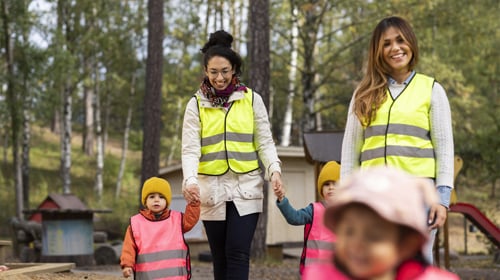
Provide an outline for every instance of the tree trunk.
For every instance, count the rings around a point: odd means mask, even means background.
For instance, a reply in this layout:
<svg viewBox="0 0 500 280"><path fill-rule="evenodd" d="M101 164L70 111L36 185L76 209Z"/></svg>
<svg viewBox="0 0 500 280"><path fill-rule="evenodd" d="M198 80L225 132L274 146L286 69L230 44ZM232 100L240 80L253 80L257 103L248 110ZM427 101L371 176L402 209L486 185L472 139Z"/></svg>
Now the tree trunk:
<svg viewBox="0 0 500 280"><path fill-rule="evenodd" d="M61 149L60 158L60 168L62 184L62 190L64 194L71 194L71 151L72 129L72 102L73 104L72 95L73 90L71 87L71 72L70 74L67 68L61 72L61 83L58 85L62 102L62 107L60 107L60 126L61 130L60 135L60 145ZM60 48L65 50L68 49L67 44L69 37L69 27L65 26L66 18L66 2L62 0L57 0L57 32L64 35L65 41L60 43Z"/></svg>
<svg viewBox="0 0 500 280"><path fill-rule="evenodd" d="M250 35L248 48L250 65L249 69L250 85L255 91L261 94L266 107L269 111L270 65L270 54L269 39L270 35L269 24L269 0L254 0L250 1L249 12L249 29ZM268 191L267 180L265 180L264 187L264 192L263 211L260 216L254 236L251 251L251 255L258 259L263 259L266 255L267 216L267 201Z"/></svg>
<svg viewBox="0 0 500 280"><path fill-rule="evenodd" d="M163 4L163 0L148 0L148 37L146 75L146 88L144 100L144 113L143 144L141 182L153 176L157 176L159 171L159 157L161 113L161 96L163 65L163 44L164 33ZM143 205L140 202L140 189L139 194L139 205Z"/></svg>
<svg viewBox="0 0 500 280"><path fill-rule="evenodd" d="M98 71L97 66L94 66L94 83L95 103L95 107L96 141L97 148L96 155L96 161L97 165L96 167L95 190L99 202L101 201L103 192L103 176L104 162L103 139L101 123L101 108L99 86L99 75Z"/></svg>
<svg viewBox="0 0 500 280"><path fill-rule="evenodd" d="M67 80L63 90L63 109L62 107L63 112L61 142L61 173L63 185L63 194L71 194L71 173L70 175L72 161L71 160L71 151L72 129L72 92L69 86L69 82Z"/></svg>
<svg viewBox="0 0 500 280"><path fill-rule="evenodd" d="M31 123L32 119L31 114L31 109L32 101L30 89L30 81L31 77L30 72L32 66L31 59L29 58L24 50L29 49L29 27L28 23L21 23L22 35L22 53L19 57L19 69L22 74L22 104L23 112L22 125L23 129L22 146L22 174L23 196L23 204L25 208L30 208L30 195L30 182L29 178L30 172L30 152L31 130ZM27 5L25 2L21 2L22 8L22 14L26 16L27 10Z"/></svg>
<svg viewBox="0 0 500 280"><path fill-rule="evenodd" d="M26 72L24 78L25 79L23 87L24 89L23 112L23 121L22 125L23 127L22 150L22 177L23 199L23 205L29 209L29 204L30 182L29 178L30 168L30 150L31 132L31 128L30 124L31 120L30 110L29 110L31 102L29 97L28 88L26 85L28 78Z"/></svg>
<svg viewBox="0 0 500 280"><path fill-rule="evenodd" d="M297 9L296 7L292 7L292 29L291 33L292 38L291 53L290 65L288 93L285 114L283 122L283 128L281 140L281 146L289 146L290 142L293 119L293 103L295 95L295 82L297 74L298 42L297 36L298 36Z"/></svg>
<svg viewBox="0 0 500 280"><path fill-rule="evenodd" d="M14 55L13 44L11 40L12 35L11 33L10 26L9 1L3 0L2 3L2 16L4 31L4 38L5 58L7 74L7 80L6 99L11 119L11 130L13 165L14 181L14 185L16 196L16 215L19 219L23 219L22 211L24 207L23 202L24 202L23 195L22 174L21 161L19 151L19 133L20 127L19 104L19 99L14 87L15 84L14 79L15 75L14 70Z"/></svg>
<svg viewBox="0 0 500 280"><path fill-rule="evenodd" d="M111 113L112 112L111 99L108 93L103 97L105 98L104 113L104 120L102 123L103 145L103 153L106 154L106 149L108 141L108 131ZM101 112L102 110L102 105L101 107Z"/></svg>
<svg viewBox="0 0 500 280"><path fill-rule="evenodd" d="M174 135L172 137L172 142L170 146L170 149L166 164L167 166L171 164L172 161L176 151L178 139L179 139L179 134L181 134L180 128L181 130L182 115L183 111L182 109L183 103L181 98L180 97L177 101L177 105L176 116L174 117L175 121L175 127L174 131L175 131Z"/></svg>
<svg viewBox="0 0 500 280"><path fill-rule="evenodd" d="M309 9L305 11L305 20L302 27L302 37L301 35L304 51L301 82L303 89L303 101L305 105L305 113L304 118L303 131L312 131L316 130L315 95L316 90L314 80L315 82L315 73L317 72L314 66L315 56L315 49L316 49L318 33L321 26L322 15L323 15L322 11L325 7L319 7L320 3L313 3Z"/></svg>
<svg viewBox="0 0 500 280"><path fill-rule="evenodd" d="M119 171L118 173L115 194L115 198L119 198L121 191L121 185L124 172L125 168L126 158L128 147L129 134L131 125L133 109L133 101L135 94L136 75L133 74L131 83L127 114L124 133L122 146L122 150Z"/></svg>
<svg viewBox="0 0 500 280"><path fill-rule="evenodd" d="M55 107L55 109L53 113L51 124L51 132L55 134L60 134L61 130L61 123L60 108Z"/></svg>
<svg viewBox="0 0 500 280"><path fill-rule="evenodd" d="M84 99L84 121L82 143L82 149L85 155L90 156L94 155L94 137L95 139L94 130L94 107L93 102L95 93L88 84L84 81L83 89ZM85 56L83 64L86 69L85 73L91 73L91 58Z"/></svg>

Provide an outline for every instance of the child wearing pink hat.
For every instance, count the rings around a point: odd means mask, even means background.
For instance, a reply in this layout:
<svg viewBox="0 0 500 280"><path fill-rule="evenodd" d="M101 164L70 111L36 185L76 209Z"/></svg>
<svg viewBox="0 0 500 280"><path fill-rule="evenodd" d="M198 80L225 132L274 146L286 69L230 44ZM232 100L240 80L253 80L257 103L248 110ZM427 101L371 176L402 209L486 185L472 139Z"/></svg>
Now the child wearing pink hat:
<svg viewBox="0 0 500 280"><path fill-rule="evenodd" d="M410 279L416 280L435 279L460 279L456 275L431 265L421 257L422 248L429 237L426 213L427 205L437 202L437 196L429 180L414 177L402 171L388 167L375 167L361 170L341 182L324 215L324 225L337 235L335 254L328 263L311 266L305 269L303 279L323 280L332 279L344 280L351 279L395 279L399 280Z"/></svg>
<svg viewBox="0 0 500 280"><path fill-rule="evenodd" d="M340 174L340 165L334 161L330 161L323 166L318 177L317 187L319 196L321 201L311 203L306 207L300 209L296 209L291 205L289 201L285 196L285 191L283 187L277 187L274 191L277 198L276 204L288 223L292 225L304 225L304 244L301 256L299 271L301 275L305 267L314 263L328 261L331 257L333 253L335 239L335 235L323 226L323 214L325 210L325 200L330 198L334 195L335 185L339 178Z"/></svg>

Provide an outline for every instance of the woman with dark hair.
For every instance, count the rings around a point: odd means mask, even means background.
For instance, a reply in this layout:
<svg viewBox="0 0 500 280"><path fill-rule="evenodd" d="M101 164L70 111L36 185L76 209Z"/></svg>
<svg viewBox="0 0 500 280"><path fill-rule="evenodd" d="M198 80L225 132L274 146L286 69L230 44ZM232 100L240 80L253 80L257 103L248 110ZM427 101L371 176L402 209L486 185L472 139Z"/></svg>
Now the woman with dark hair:
<svg viewBox="0 0 500 280"><path fill-rule="evenodd" d="M417 39L410 24L402 18L393 16L381 20L374 29L370 42L365 75L353 95L349 110L343 142L341 164L341 178L346 177L355 169L381 165L394 166L414 175L432 180L440 197L440 202L431 206L428 215L429 228L431 232L430 242L424 253L427 259L432 263L432 246L437 228L443 225L447 217L451 191L453 187L454 150L450 106L444 89L435 79L415 71L419 56Z"/></svg>
<svg viewBox="0 0 500 280"><path fill-rule="evenodd" d="M183 124L182 141L183 194L188 201L201 199L201 215L211 250L215 279L248 279L250 247L256 227L259 215L263 208L263 187L264 179L269 179L273 188L281 187L281 165L272 136L267 111L260 96L240 82L239 78L242 71L242 59L231 47L233 36L221 30L211 34L209 40L202 48L205 76L199 89L189 101L186 107ZM264 167L264 178L259 165L260 161Z"/></svg>

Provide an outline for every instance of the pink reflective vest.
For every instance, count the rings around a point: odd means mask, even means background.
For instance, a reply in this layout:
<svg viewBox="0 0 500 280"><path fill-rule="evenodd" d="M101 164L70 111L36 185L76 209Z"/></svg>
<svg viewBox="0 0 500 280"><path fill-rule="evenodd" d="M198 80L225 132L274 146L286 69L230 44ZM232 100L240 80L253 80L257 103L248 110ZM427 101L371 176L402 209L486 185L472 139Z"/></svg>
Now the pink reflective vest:
<svg viewBox="0 0 500 280"><path fill-rule="evenodd" d="M304 245L300 262L300 273L302 274L304 267L314 263L319 263L327 261L331 259L333 255L334 245L333 243L336 241L336 236L328 229L323 225L323 218L325 210L323 202L312 203L313 207L313 216L312 223L304 225Z"/></svg>
<svg viewBox="0 0 500 280"><path fill-rule="evenodd" d="M137 248L136 263L134 268L136 280L149 279L167 279L171 280L184 279L191 279L191 274L189 248L184 239L182 228L182 213L171 210L169 218L163 220L153 221L147 219L140 214L132 216L130 222L131 231Z"/></svg>
<svg viewBox="0 0 500 280"><path fill-rule="evenodd" d="M425 266L415 261L408 261L399 268L396 274L395 280L459 280L458 276L447 271L429 265ZM353 279L336 268L334 264L330 260L330 263L317 264L309 266L305 270L302 279L305 280L348 280Z"/></svg>

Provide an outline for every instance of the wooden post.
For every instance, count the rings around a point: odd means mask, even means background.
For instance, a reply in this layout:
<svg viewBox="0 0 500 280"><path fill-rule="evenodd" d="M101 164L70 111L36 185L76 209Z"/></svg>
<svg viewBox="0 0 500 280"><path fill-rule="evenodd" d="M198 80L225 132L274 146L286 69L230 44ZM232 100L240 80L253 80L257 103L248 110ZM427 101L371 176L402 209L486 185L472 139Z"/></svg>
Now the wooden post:
<svg viewBox="0 0 500 280"><path fill-rule="evenodd" d="M440 233L440 229L438 228L436 233L433 248L433 252L434 265L438 267L440 267L440 263L439 244L440 242L439 237Z"/></svg>
<svg viewBox="0 0 500 280"><path fill-rule="evenodd" d="M449 226L448 219L446 219L444 226L444 254L445 268L448 270L450 267L449 248Z"/></svg>

